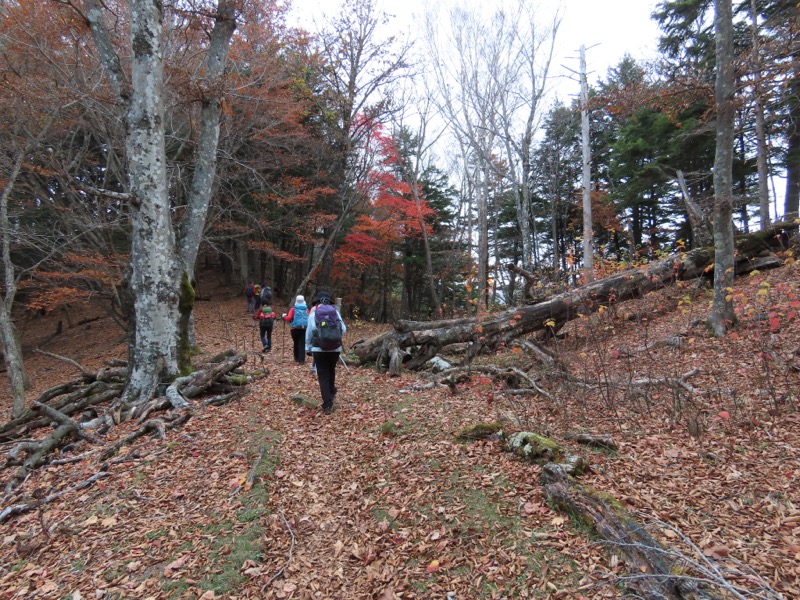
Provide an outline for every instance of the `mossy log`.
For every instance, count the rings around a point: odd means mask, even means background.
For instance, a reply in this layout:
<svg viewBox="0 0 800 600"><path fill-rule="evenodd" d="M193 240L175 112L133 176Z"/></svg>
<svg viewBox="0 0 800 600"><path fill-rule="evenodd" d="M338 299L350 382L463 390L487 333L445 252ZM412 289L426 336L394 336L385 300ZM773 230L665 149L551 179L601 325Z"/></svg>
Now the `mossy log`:
<svg viewBox="0 0 800 600"><path fill-rule="evenodd" d="M488 316L429 322L399 321L393 330L371 339L357 341L352 349L362 364L372 362L390 365L390 374L397 375L402 365L411 370L420 368L444 348L459 343L469 343L468 356L475 356L483 350L493 351L517 338L533 333L548 330L557 331L563 324L581 315L594 312L601 306L636 298L680 280L689 280L713 274L714 248L702 248L650 263L641 268L626 270L558 295L538 304L514 308ZM737 242L736 257L737 274L752 272L756 258L762 267L781 264L778 259L765 264L762 259L772 251L780 249L779 233L782 229L797 228L794 224L782 223L766 230L740 237Z"/></svg>
<svg viewBox="0 0 800 600"><path fill-rule="evenodd" d="M666 600L714 600L722 598L698 584L695 580L676 576L681 567L674 554L663 548L642 525L638 523L622 505L612 497L581 484L569 476L562 465L550 463L543 466L542 479L545 495L558 509L571 515L608 543L612 551L625 556L627 569L632 576L623 582L640 598Z"/></svg>

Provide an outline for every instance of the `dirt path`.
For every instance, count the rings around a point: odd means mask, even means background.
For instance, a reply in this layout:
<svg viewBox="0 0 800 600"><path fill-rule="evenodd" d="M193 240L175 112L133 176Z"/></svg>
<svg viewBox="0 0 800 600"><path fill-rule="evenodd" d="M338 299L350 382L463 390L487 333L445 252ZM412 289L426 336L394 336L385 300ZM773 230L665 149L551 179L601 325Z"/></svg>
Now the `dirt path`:
<svg viewBox="0 0 800 600"><path fill-rule="evenodd" d="M537 482L538 468L523 465L501 452L497 442L461 443L452 434L463 426L487 417L487 403L453 395L448 390L404 392L413 379L390 379L366 369L337 369L338 400L332 415L293 404L289 398L300 394L319 401L316 379L307 366L292 365L288 335L276 326L273 352L262 358L273 374L253 386L251 397L263 400L269 430L275 434L270 472L265 475L268 511L264 517L263 561L251 572L258 573L237 592L279 598L445 598L450 591L458 598L541 597L559 588L549 581L552 575L577 587L580 579L561 550L583 542L563 533L563 519L544 505ZM358 336L357 327L351 326L351 336Z"/></svg>

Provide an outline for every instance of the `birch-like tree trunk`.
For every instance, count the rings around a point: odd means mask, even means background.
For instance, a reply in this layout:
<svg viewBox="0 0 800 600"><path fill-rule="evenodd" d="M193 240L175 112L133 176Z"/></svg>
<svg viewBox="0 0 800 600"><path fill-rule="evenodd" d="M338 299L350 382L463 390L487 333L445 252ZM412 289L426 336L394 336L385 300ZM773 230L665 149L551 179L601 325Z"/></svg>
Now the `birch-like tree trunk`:
<svg viewBox="0 0 800 600"><path fill-rule="evenodd" d="M105 22L106 7L98 0L85 0L86 16L105 70L118 97L125 107L126 143L131 211L132 241L130 264L130 287L133 295L134 317L129 348L129 380L121 400L128 405L150 400L160 382L175 377L179 368L179 330L184 340L188 338L193 292L187 282L191 282L213 183L219 123L219 81L224 71L228 45L235 25L232 6L227 0L219 0L206 63L207 95L203 101L196 167L185 220L182 227L179 245L172 219L166 168L163 86L162 32L164 16L162 3L149 0L129 0L131 57L130 82L124 71Z"/></svg>
<svg viewBox="0 0 800 600"><path fill-rule="evenodd" d="M417 219L419 223L425 256L426 278L428 282L434 313L439 319L442 315L442 310L440 297L436 287L436 282L433 270L433 263L427 224L422 211L421 180L424 160L427 156L433 143L428 138L428 130L431 120L430 114L431 100L428 96L420 103L418 116L419 120L416 135L411 138L411 142L407 150L409 154L403 169L403 177L410 189L417 213ZM398 125L402 128L404 127L401 121ZM435 135L434 142L439 138Z"/></svg>
<svg viewBox="0 0 800 600"><path fill-rule="evenodd" d="M735 78L733 56L732 0L714 0L715 11L714 22L716 41L716 79L715 84L716 118L716 147L713 180L715 196L713 218L713 228L715 252L714 287L712 310L707 320L714 335L721 336L736 322L732 297L732 289L734 278L734 242L732 216L733 210L732 170L734 137L735 93Z"/></svg>
<svg viewBox="0 0 800 600"><path fill-rule="evenodd" d="M769 191L768 180L769 176L768 163L768 149L764 111L762 99L762 68L758 21L758 11L756 0L751 0L750 4L752 20L751 24L753 51L755 55L754 92L755 129L757 148L758 191L760 212L760 223L762 230L771 224Z"/></svg>
<svg viewBox="0 0 800 600"><path fill-rule="evenodd" d="M177 334L179 293L176 283L180 278L181 267L178 260L174 229L172 224L166 176L163 89L163 63L161 45L163 18L161 4L147 0L129 0L131 26L130 38L133 51L131 69L131 94L125 118L127 131L126 143L131 201L132 234L130 287L134 298L134 319L129 366L129 380L122 399L129 404L151 399L159 382L177 375Z"/></svg>
<svg viewBox="0 0 800 600"><path fill-rule="evenodd" d="M580 49L581 106L582 155L583 159L582 179L583 188L583 268L586 282L594 281L593 266L593 228L591 198L591 161L588 104L588 88L586 68L585 46L582 45Z"/></svg>
<svg viewBox="0 0 800 600"><path fill-rule="evenodd" d="M494 34L498 50L495 54L499 59L487 64L499 89L498 99L499 109L496 115L498 133L504 144L508 169L497 174L508 179L514 191L514 199L521 239L524 265L534 264L537 255L535 223L533 219L532 168L532 146L535 133L539 123L541 102L544 95L560 20L557 15L545 28L539 25L539 13L524 0L518 0L517 11L511 16L500 11L494 20L498 29Z"/></svg>

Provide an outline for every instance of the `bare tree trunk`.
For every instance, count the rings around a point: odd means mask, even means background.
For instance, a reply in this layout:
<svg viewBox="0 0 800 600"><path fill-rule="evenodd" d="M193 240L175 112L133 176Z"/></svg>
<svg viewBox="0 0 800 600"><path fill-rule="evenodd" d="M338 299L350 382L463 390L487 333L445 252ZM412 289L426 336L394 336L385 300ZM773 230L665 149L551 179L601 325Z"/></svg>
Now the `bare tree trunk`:
<svg viewBox="0 0 800 600"><path fill-rule="evenodd" d="M715 249L714 292L712 309L707 322L716 336L724 336L728 328L733 326L736 322L731 290L734 278L734 244L732 214L733 210L732 193L732 176L735 98L733 51L732 0L715 0L716 67L717 71L715 89L717 120L716 151L713 177L715 196L713 222Z"/></svg>
<svg viewBox="0 0 800 600"><path fill-rule="evenodd" d="M178 369L183 372L191 366L190 352L195 341L193 316L195 267L200 244L202 240L216 174L217 156L220 128L222 87L230 42L236 25L234 8L225 0L219 0L214 27L211 32L205 63L205 77L203 82L200 118L200 128L197 141L197 150L194 157L194 172L185 215L178 231L177 242L184 272L181 278L179 338Z"/></svg>
<svg viewBox="0 0 800 600"><path fill-rule="evenodd" d="M406 180L411 190L417 213L417 218L420 226L426 262L426 274L431 295L434 312L438 317L442 317L441 301L437 289L433 269L432 257L428 232L428 227L422 212L422 202L420 191L421 163L427 148L426 136L429 119L429 111L430 103L427 103L420 115L420 123L417 135L417 147L414 152L413 167L406 172Z"/></svg>
<svg viewBox="0 0 800 600"><path fill-rule="evenodd" d="M582 150L583 162L583 265L586 283L594 281L593 266L593 230L591 196L591 174L590 169L591 163L588 106L588 89L586 67L585 47L582 45L580 49L581 107Z"/></svg>
<svg viewBox="0 0 800 600"><path fill-rule="evenodd" d="M488 168L485 165L480 168L480 179L478 191L478 271L477 275L478 281L479 302L477 307L478 311L485 310L488 306L488 282L489 248L488 213L489 193Z"/></svg>
<svg viewBox="0 0 800 600"><path fill-rule="evenodd" d="M173 224L166 173L165 135L163 93L163 60L161 44L164 14L162 4L148 0L129 0L131 56L130 82L113 45L105 20L106 6L98 0L86 0L86 15L104 68L119 99L126 108L126 148L129 170L132 233L130 289L133 295L134 319L129 360L129 381L122 399L125 404L133 404L149 401L160 382L178 373L179 351L179 321L186 341L191 337L189 330L192 294L182 294L181 282L192 278L213 184L220 113L219 81L224 71L228 45L234 27L232 6L225 0L220 0L205 66L208 87L202 110L196 169L187 214L178 238Z"/></svg>
<svg viewBox="0 0 800 600"><path fill-rule="evenodd" d="M251 277L250 274L249 251L247 244L247 239L243 237L236 242L236 246L238 253L239 262L240 282L241 286L245 285Z"/></svg>
<svg viewBox="0 0 800 600"><path fill-rule="evenodd" d="M200 126L197 141L197 150L194 157L194 172L189 195L186 215L180 225L178 236L179 249L184 268L193 280L197 255L202 238L215 179L220 125L223 83L230 41L236 26L234 6L227 0L220 0L217 8L214 27L210 34L209 45L205 60L205 75L200 83L199 89L202 93L201 103Z"/></svg>
<svg viewBox="0 0 800 600"><path fill-rule="evenodd" d="M768 163L768 148L764 112L761 95L763 90L761 84L762 74L761 51L759 42L758 15L756 0L751 0L750 5L751 10L753 50L756 57L756 62L754 78L754 97L755 129L757 149L758 192L760 212L760 223L762 230L771 224L769 191L768 180L769 176Z"/></svg>

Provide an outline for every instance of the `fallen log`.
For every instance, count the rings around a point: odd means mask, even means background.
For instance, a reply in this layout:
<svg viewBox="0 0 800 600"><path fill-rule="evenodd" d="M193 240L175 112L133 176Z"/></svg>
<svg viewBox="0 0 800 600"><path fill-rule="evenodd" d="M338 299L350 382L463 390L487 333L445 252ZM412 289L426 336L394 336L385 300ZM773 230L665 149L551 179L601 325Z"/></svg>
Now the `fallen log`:
<svg viewBox="0 0 800 600"><path fill-rule="evenodd" d="M564 437L567 439L582 444L597 448L601 448L616 451L618 450L618 445L611 435L607 434L579 433L574 434L569 434Z"/></svg>
<svg viewBox="0 0 800 600"><path fill-rule="evenodd" d="M697 577L677 575L685 572L686 563L677 554L666 549L616 501L581 484L567 474L562 465L553 463L543 465L542 478L545 496L559 509L571 515L589 527L608 544L611 551L625 555L628 571L634 575L623 579L626 586L632 589L640 598L666 600L715 600L722 597L707 589Z"/></svg>
<svg viewBox="0 0 800 600"><path fill-rule="evenodd" d="M243 365L247 360L247 354L236 354L206 369L194 372L189 376L184 384L178 387L178 390L184 398L194 398L200 395L217 383L226 375Z"/></svg>
<svg viewBox="0 0 800 600"><path fill-rule="evenodd" d="M626 270L558 295L538 304L514 308L486 316L429 322L399 321L393 330L371 339L357 341L352 348L361 363L375 362L381 368L388 363L390 375L399 375L402 364L409 370L420 368L444 348L454 344L469 342L465 363L484 350L493 351L519 337L536 332L548 330L556 331L565 323L583 314L590 314L600 307L639 297L680 280L689 280L713 274L714 248L703 248L651 263L641 268ZM752 272L756 259L763 269L765 264L779 265L781 260L763 261L772 249L780 248L779 234L781 229L792 228L796 229L798 225L783 223L767 230L740 237L737 241L735 266L738 274Z"/></svg>

